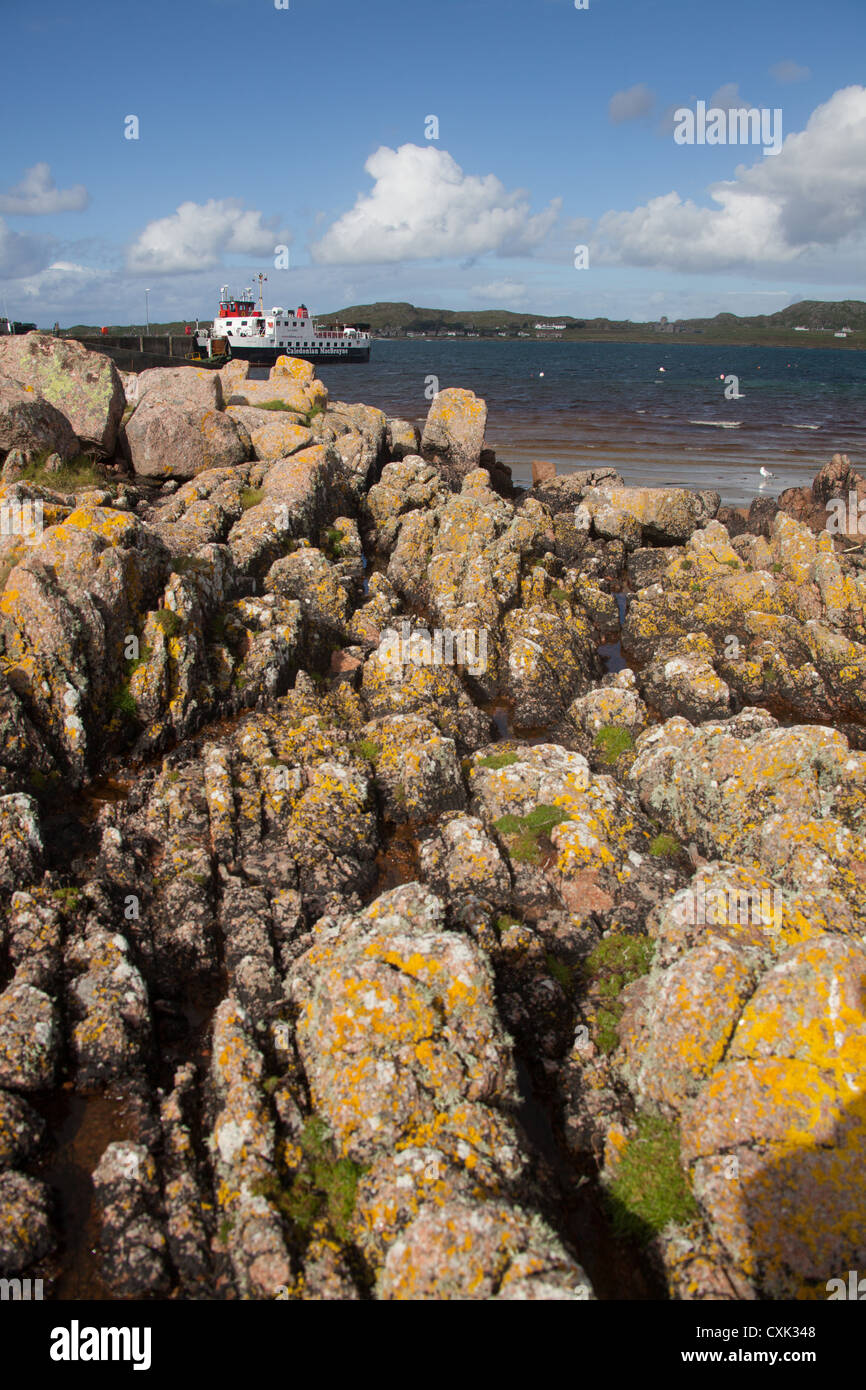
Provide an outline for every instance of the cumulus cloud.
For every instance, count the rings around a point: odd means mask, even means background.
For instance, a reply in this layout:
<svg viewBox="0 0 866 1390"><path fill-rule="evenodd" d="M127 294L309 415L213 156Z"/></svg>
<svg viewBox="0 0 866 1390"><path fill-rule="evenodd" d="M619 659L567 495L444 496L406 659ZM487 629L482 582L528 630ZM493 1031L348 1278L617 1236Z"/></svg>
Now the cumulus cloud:
<svg viewBox="0 0 866 1390"><path fill-rule="evenodd" d="M5 193L0 193L0 214L15 215L39 215L82 210L87 207L90 200L88 192L82 184L63 190L57 188L48 163L39 162L27 170L19 183Z"/></svg>
<svg viewBox="0 0 866 1390"><path fill-rule="evenodd" d="M527 298L527 290L525 285L510 279L503 279L472 287L470 293L476 298L485 302L490 302L500 305L507 303L523 303Z"/></svg>
<svg viewBox="0 0 866 1390"><path fill-rule="evenodd" d="M633 87L616 92L611 99L609 105L609 118L613 123L617 124L640 118L649 114L652 110L655 103L655 94L644 84L638 84Z"/></svg>
<svg viewBox="0 0 866 1390"><path fill-rule="evenodd" d="M600 261L693 271L777 267L849 243L866 240L866 87L853 86L840 90L814 111L803 131L787 136L779 154L748 167L738 165L734 179L710 185L708 192L716 207L703 207L670 191L629 212L610 211L601 218L597 229L601 247Z"/></svg>
<svg viewBox="0 0 866 1390"><path fill-rule="evenodd" d="M447 151L407 144L396 150L383 146L367 159L365 168L375 182L369 194L359 194L354 207L337 220L311 249L313 260L321 264L379 263L432 258L471 257L488 253L503 255L526 255L544 238L556 219L562 200L554 200L544 212L533 216L523 190L509 192L492 173L482 177L466 174Z"/></svg>
<svg viewBox="0 0 866 1390"><path fill-rule="evenodd" d="M771 75L780 83L793 83L811 78L811 70L806 66L802 66L791 60L784 60L774 65L770 70Z"/></svg>
<svg viewBox="0 0 866 1390"><path fill-rule="evenodd" d="M0 217L0 279L12 279L37 273L49 263L56 243L51 239L13 232Z"/></svg>
<svg viewBox="0 0 866 1390"><path fill-rule="evenodd" d="M214 268L220 265L224 254L233 252L254 255L273 255L275 245L289 240L284 233L278 233L270 220L264 220L261 212L244 208L238 198L210 199L205 205L185 201L172 215L150 222L127 251L127 269L133 272L171 274Z"/></svg>

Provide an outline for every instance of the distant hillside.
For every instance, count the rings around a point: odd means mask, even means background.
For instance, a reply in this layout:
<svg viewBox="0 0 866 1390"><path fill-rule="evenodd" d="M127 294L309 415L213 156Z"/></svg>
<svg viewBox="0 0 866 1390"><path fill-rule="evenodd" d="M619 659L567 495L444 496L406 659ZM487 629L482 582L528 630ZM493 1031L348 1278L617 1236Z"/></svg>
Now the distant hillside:
<svg viewBox="0 0 866 1390"><path fill-rule="evenodd" d="M859 301L826 302L804 300L769 315L743 316L721 312L714 317L652 322L542 314L501 309L457 310L418 307L406 302L382 302L354 305L316 317L324 325L342 322L367 324L375 335L398 337L413 335L479 334L483 337L523 335L534 339L555 336L567 340L644 342L675 334L680 342L706 342L748 345L866 347L866 303ZM151 334L183 334L186 322L195 323L194 315L187 321L150 324ZM109 325L112 335L145 334L145 325ZM79 325L65 331L72 334L99 336L99 327ZM848 339L835 339L832 333L846 327L853 331ZM538 324L565 325L561 328L536 330ZM807 333L794 331L806 327Z"/></svg>
<svg viewBox="0 0 866 1390"><path fill-rule="evenodd" d="M797 327L828 335L846 326L853 331L847 345L863 347L866 333L866 303L859 301L824 302L802 301L770 315L742 316L724 312L713 317L654 322L593 318L581 319L568 315L549 315L507 310L449 310L418 307L406 302L380 302L351 306L319 317L323 323L362 322L369 325L374 333L395 336L458 333L513 334L546 337L550 329L536 331L536 324L565 325L559 336L568 339L598 339L614 335L621 340L638 341L655 340L660 334L675 334L686 340L708 339L719 342L749 342L807 346L826 341L794 332ZM842 346L846 340L832 340L832 346Z"/></svg>
<svg viewBox="0 0 866 1390"><path fill-rule="evenodd" d="M418 307L406 302L379 302L372 304L351 306L332 313L316 316L323 323L364 321L376 332L400 330L424 333L444 329L519 329L532 328L536 322L565 323L572 325L585 322L564 315L560 316L543 315L503 310L464 310L458 311Z"/></svg>

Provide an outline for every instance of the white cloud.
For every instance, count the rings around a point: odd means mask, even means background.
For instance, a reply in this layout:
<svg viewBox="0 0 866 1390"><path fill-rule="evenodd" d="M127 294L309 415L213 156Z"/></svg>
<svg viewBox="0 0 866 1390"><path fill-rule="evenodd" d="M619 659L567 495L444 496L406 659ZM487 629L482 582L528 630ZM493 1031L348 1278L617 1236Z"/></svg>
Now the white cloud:
<svg viewBox="0 0 866 1390"><path fill-rule="evenodd" d="M528 293L525 285L510 279L504 279L485 284L473 286L470 292L472 296L480 300L501 305L516 303L522 303L526 301Z"/></svg>
<svg viewBox="0 0 866 1390"><path fill-rule="evenodd" d="M266 222L259 211L244 209L237 198L210 199L205 205L185 201L172 215L150 222L127 251L127 267L130 271L153 274L173 274L218 267L225 253L241 253L273 256L275 244L287 242L288 238Z"/></svg>
<svg viewBox="0 0 866 1390"><path fill-rule="evenodd" d="M717 89L711 96L708 103L709 108L719 108L725 110L735 109L752 105L740 96L738 83L726 83Z"/></svg>
<svg viewBox="0 0 866 1390"><path fill-rule="evenodd" d="M785 60L779 62L770 69L771 74L779 83L793 83L811 78L811 70L806 66L802 66L791 60Z"/></svg>
<svg viewBox="0 0 866 1390"><path fill-rule="evenodd" d="M35 274L44 268L50 260L56 243L50 239L28 234L19 234L9 229L4 220L0 217L0 279L12 279L23 276Z"/></svg>
<svg viewBox="0 0 866 1390"><path fill-rule="evenodd" d="M523 190L509 192L492 173L482 177L466 174L447 151L407 144L396 150L383 146L367 159L365 169L375 181L370 194L359 194L353 208L337 220L310 250L314 261L321 264L381 263L432 258L471 257L489 253L504 255L528 254L545 236L555 221L562 200L556 199L544 212L533 216Z"/></svg>
<svg viewBox="0 0 866 1390"><path fill-rule="evenodd" d="M813 112L804 131L788 135L779 154L771 159L762 158L751 167L737 166L734 179L710 185L708 192L716 207L702 207L670 191L629 212L608 211L597 226L602 249L596 262L623 263L694 271L778 267L803 259L812 259L831 248L866 240L866 87L853 86L840 90Z"/></svg>
<svg viewBox="0 0 866 1390"><path fill-rule="evenodd" d="M84 185L76 185L63 191L57 188L48 163L39 162L27 170L20 182L6 193L0 193L0 214L15 215L39 215L84 210L91 199Z"/></svg>
<svg viewBox="0 0 866 1390"><path fill-rule="evenodd" d="M611 99L609 105L609 119L616 124L640 118L650 113L655 103L655 94L644 84L638 84L633 87L616 92Z"/></svg>
<svg viewBox="0 0 866 1390"><path fill-rule="evenodd" d="M106 277L101 270L71 262L56 261L36 273L23 276L16 281L15 293L30 299L40 299L48 297L61 302L74 302L78 294L103 286Z"/></svg>

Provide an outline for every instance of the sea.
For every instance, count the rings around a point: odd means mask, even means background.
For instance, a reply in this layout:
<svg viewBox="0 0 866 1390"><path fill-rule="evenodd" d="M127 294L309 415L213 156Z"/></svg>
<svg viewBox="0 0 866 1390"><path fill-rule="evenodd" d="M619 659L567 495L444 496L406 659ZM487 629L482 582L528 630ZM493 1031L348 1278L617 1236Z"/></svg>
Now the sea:
<svg viewBox="0 0 866 1390"><path fill-rule="evenodd" d="M727 505L746 505L755 497L810 483L817 470L838 451L866 470L866 352L852 349L812 349L678 344L666 339L649 344L463 339L374 340L369 364L322 364L316 369L334 399L378 406L388 414L423 424L434 391L451 387L469 388L488 402L487 443L512 470L515 483L529 484L532 460L552 460L560 473L601 465L613 465L629 485L674 485L717 490Z"/></svg>

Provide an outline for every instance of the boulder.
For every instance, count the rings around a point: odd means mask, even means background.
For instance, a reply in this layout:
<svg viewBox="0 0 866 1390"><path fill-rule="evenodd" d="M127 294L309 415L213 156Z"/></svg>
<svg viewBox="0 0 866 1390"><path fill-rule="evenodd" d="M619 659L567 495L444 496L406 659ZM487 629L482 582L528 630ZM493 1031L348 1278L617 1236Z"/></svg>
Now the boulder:
<svg viewBox="0 0 866 1390"><path fill-rule="evenodd" d="M24 1099L4 1090L0 1090L0 1170L13 1168L25 1162L37 1149L45 1129L45 1120Z"/></svg>
<svg viewBox="0 0 866 1390"><path fill-rule="evenodd" d="M586 489L581 502L590 512L596 534L606 538L623 540L629 550L637 549L645 540L665 545L682 543L714 517L720 505L720 494L712 492L698 493L679 488L647 488L605 487Z"/></svg>
<svg viewBox="0 0 866 1390"><path fill-rule="evenodd" d="M444 930L442 902L415 882L378 896L366 909L321 937L295 964L286 988L299 1008L297 1042L316 1111L329 1123L340 1153L361 1162L396 1148L421 1127L466 1101L511 1106L516 1098L516 1079L508 1040L496 1011L493 974L485 957L467 936Z"/></svg>
<svg viewBox="0 0 866 1390"><path fill-rule="evenodd" d="M215 369L188 367L152 368L142 371L138 377L138 401L151 394L163 400L173 401L183 405L200 407L204 410L221 410L223 403L220 374Z"/></svg>
<svg viewBox="0 0 866 1390"><path fill-rule="evenodd" d="M291 418L277 412L271 421L256 428L251 433L251 441L256 458L265 460L284 458L313 443L313 436L310 430L292 422Z"/></svg>
<svg viewBox="0 0 866 1390"><path fill-rule="evenodd" d="M417 425L404 419L392 418L387 420L386 433L386 444L389 456L392 461L402 459L409 455L417 455L420 442L420 432Z"/></svg>
<svg viewBox="0 0 866 1390"><path fill-rule="evenodd" d="M562 1246L552 1230L539 1217L497 1202L474 1202L458 1197L437 1208L429 1204L390 1248L377 1288L377 1297L386 1300L441 1300L570 1301L590 1299L592 1289L584 1272Z"/></svg>
<svg viewBox="0 0 866 1390"><path fill-rule="evenodd" d="M305 547L275 562L269 571L264 583L265 591L299 601L306 620L332 637L347 637L348 599L346 590L339 582L337 573L324 554L315 547Z"/></svg>
<svg viewBox="0 0 866 1390"><path fill-rule="evenodd" d="M0 376L0 451L20 451L29 454L57 451L66 460L74 458L79 452L78 440L66 416L33 388L7 376ZM23 470L23 460L17 475ZM0 369L4 365L0 356Z"/></svg>
<svg viewBox="0 0 866 1390"><path fill-rule="evenodd" d="M111 359L101 353L88 350L76 341L55 339L47 333L34 333L0 338L0 372L29 385L65 416L82 446L107 457L113 454L126 399L119 372Z"/></svg>
<svg viewBox="0 0 866 1390"><path fill-rule="evenodd" d="M437 393L430 407L422 435L421 454L424 459L437 465L452 486L457 486L467 473L479 467L487 418L487 404L470 391L456 388L448 388Z"/></svg>
<svg viewBox="0 0 866 1390"><path fill-rule="evenodd" d="M364 738L377 749L373 758L376 785L382 799L385 817L392 822L423 821L447 811L463 807L466 797L453 740L442 735L432 722L416 714L399 714L376 719L364 727Z"/></svg>
<svg viewBox="0 0 866 1390"><path fill-rule="evenodd" d="M532 469L532 486L535 487L540 484L554 480L556 477L556 465L554 462L542 460L533 460L531 465Z"/></svg>
<svg viewBox="0 0 866 1390"><path fill-rule="evenodd" d="M0 1173L0 1268L4 1275L13 1275L33 1264L53 1248L56 1242L51 1214L52 1200L51 1191L45 1183L16 1171Z"/></svg>
<svg viewBox="0 0 866 1390"><path fill-rule="evenodd" d="M162 583L169 556L158 537L130 513L103 507L79 506L59 524L49 526L9 575L0 604L0 635L5 647L6 677L30 719L76 781L82 777L94 747L100 745L112 716L112 696L123 679L125 639L140 630L142 618Z"/></svg>
<svg viewBox="0 0 866 1390"><path fill-rule="evenodd" d="M238 405L259 406L265 402L279 401L289 410L306 417L314 407L314 393L312 387L303 386L292 376L281 374L266 381L254 380L233 381L225 397L226 405Z"/></svg>
<svg viewBox="0 0 866 1390"><path fill-rule="evenodd" d="M315 379L315 373L313 365L306 360L285 355L279 355L271 370L270 375L271 380L281 377L291 378L298 386L309 387Z"/></svg>
<svg viewBox="0 0 866 1390"><path fill-rule="evenodd" d="M127 423L125 432L129 455L134 471L144 477L188 479L205 470L243 463L249 457L245 438L236 422L224 413L213 409L166 400L155 393L143 400Z"/></svg>
<svg viewBox="0 0 866 1390"><path fill-rule="evenodd" d="M223 400L228 403L236 387L240 386L247 381L250 365L248 361L241 359L232 359L223 367L218 370L222 388Z"/></svg>
<svg viewBox="0 0 866 1390"><path fill-rule="evenodd" d="M0 1085L16 1090L37 1091L48 1089L52 1084L59 1058L61 1042L60 1022L55 1004L47 994L30 985L12 982L0 996Z"/></svg>

